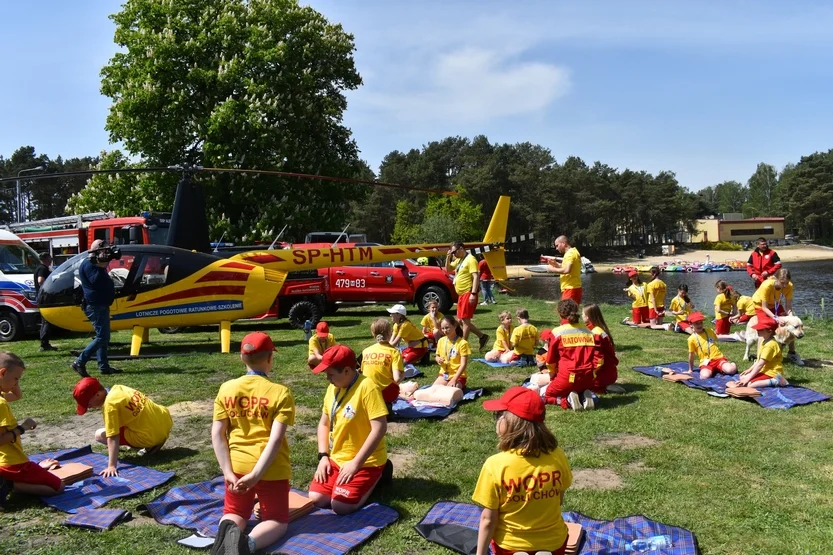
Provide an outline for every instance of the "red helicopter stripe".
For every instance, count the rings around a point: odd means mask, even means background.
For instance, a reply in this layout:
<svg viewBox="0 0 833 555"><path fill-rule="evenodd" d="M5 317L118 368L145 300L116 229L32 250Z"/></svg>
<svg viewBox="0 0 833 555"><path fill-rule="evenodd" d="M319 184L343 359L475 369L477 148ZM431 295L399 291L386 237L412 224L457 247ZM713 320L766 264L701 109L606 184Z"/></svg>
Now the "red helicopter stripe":
<svg viewBox="0 0 833 555"><path fill-rule="evenodd" d="M204 286L181 291L129 306L133 308L156 303L185 299L195 297L218 295L238 295L243 296L245 292L245 286L212 285L214 286Z"/></svg>
<svg viewBox="0 0 833 555"><path fill-rule="evenodd" d="M380 252L383 254L400 254L404 252L402 249L398 248L380 248Z"/></svg>
<svg viewBox="0 0 833 555"><path fill-rule="evenodd" d="M217 271L212 271L196 280L196 283L210 281L247 281L250 274L241 272Z"/></svg>
<svg viewBox="0 0 833 555"><path fill-rule="evenodd" d="M246 258L247 260L258 264L264 264L274 262L283 262L286 260L273 254L258 254L260 255L248 256Z"/></svg>
<svg viewBox="0 0 833 555"><path fill-rule="evenodd" d="M229 262L222 265L221 267L228 268L248 270L252 270L256 267L251 265L232 261L234 262Z"/></svg>

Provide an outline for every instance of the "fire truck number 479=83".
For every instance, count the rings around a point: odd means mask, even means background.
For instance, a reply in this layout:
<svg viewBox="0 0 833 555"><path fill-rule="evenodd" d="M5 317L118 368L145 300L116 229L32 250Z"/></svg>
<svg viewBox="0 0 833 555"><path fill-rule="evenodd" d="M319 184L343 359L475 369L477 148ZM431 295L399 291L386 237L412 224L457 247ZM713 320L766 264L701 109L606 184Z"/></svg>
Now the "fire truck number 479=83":
<svg viewBox="0 0 833 555"><path fill-rule="evenodd" d="M360 288L366 288L366 279L357 279L353 280L347 279L336 279L335 282L336 287L343 288L353 287Z"/></svg>

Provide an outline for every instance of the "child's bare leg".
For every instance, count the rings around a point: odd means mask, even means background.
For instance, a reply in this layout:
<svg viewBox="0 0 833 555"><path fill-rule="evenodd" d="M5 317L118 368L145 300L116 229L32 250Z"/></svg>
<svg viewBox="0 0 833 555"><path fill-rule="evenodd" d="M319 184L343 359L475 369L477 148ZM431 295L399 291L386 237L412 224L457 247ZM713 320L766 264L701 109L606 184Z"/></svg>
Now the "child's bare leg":
<svg viewBox="0 0 833 555"><path fill-rule="evenodd" d="M492 350L488 352L487 352L485 356L484 357L485 360L491 362L496 362L501 359L500 358L502 352L498 350Z"/></svg>
<svg viewBox="0 0 833 555"><path fill-rule="evenodd" d="M737 367L736 363L726 362L721 366L722 373L728 375L733 375L737 373Z"/></svg>
<svg viewBox="0 0 833 555"><path fill-rule="evenodd" d="M503 363L507 364L513 361L515 357L515 354L512 350L501 353L500 357L500 361Z"/></svg>
<svg viewBox="0 0 833 555"><path fill-rule="evenodd" d="M30 495L43 496L52 496L62 492L64 488L63 484L56 490L49 486L44 484L32 484L16 482L14 485L13 491Z"/></svg>
<svg viewBox="0 0 833 555"><path fill-rule="evenodd" d="M363 507L374 490L375 488L375 484L360 500L357 504L349 504L339 501L332 501L331 507L334 512L339 515L344 515L352 513Z"/></svg>
<svg viewBox="0 0 833 555"><path fill-rule="evenodd" d="M711 370L707 368L701 368L700 371L700 378L703 379L707 379L711 378L713 374Z"/></svg>
<svg viewBox="0 0 833 555"><path fill-rule="evenodd" d="M271 545L284 536L288 528L288 523L282 523L274 520L263 521L256 525L249 535L255 541L255 548L259 550Z"/></svg>

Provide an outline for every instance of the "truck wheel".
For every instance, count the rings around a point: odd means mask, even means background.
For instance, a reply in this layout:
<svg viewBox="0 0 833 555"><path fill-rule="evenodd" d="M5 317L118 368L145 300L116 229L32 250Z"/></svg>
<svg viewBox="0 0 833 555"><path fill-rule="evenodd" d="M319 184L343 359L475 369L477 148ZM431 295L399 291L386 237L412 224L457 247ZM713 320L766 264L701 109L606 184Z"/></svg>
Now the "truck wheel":
<svg viewBox="0 0 833 555"><path fill-rule="evenodd" d="M448 313L452 305L449 292L441 286L432 285L420 290L416 300L419 310L424 314L428 312L427 306L432 301L436 301L439 306L439 311L443 313Z"/></svg>
<svg viewBox="0 0 833 555"><path fill-rule="evenodd" d="M176 334L181 332L186 328L182 326L172 326L170 327L163 327L157 328L160 333L165 334Z"/></svg>
<svg viewBox="0 0 833 555"><path fill-rule="evenodd" d="M23 335L23 328L20 319L16 313L8 310L0 311L0 342L8 342L17 340Z"/></svg>
<svg viewBox="0 0 833 555"><path fill-rule="evenodd" d="M293 327L300 329L304 329L305 322L308 320L312 321L313 326L317 324L321 318L321 312L319 308L315 303L308 301L298 301L289 310L287 319Z"/></svg>

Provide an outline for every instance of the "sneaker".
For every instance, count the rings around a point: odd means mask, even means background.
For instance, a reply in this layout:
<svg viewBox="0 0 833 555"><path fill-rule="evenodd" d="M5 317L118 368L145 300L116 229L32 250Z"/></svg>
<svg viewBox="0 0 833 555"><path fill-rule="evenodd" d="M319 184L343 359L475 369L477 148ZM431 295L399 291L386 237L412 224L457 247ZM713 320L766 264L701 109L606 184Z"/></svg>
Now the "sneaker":
<svg viewBox="0 0 833 555"><path fill-rule="evenodd" d="M609 393L621 394L626 393L626 392L625 388L620 385L615 384L611 384L606 387L606 392Z"/></svg>
<svg viewBox="0 0 833 555"><path fill-rule="evenodd" d="M497 304L496 300L492 300L491 303L491 304L495 305Z"/></svg>
<svg viewBox="0 0 833 555"><path fill-rule="evenodd" d="M209 555L225 555L225 550L223 547L227 534L231 527L237 529L237 526L230 520L227 519L220 522L218 532Z"/></svg>
<svg viewBox="0 0 833 555"><path fill-rule="evenodd" d="M107 367L105 368L101 368L99 372L103 375L110 375L123 373L123 371L122 370L111 367Z"/></svg>
<svg viewBox="0 0 833 555"><path fill-rule="evenodd" d="M585 390L583 393L583 401L582 406L584 410L593 410L595 407L594 394L589 390Z"/></svg>
<svg viewBox="0 0 833 555"><path fill-rule="evenodd" d="M238 555L241 553L240 549L242 536L244 535L238 527L237 525L232 522L228 528L221 547L223 550L218 554L223 555ZM248 546L246 543L246 553L248 553Z"/></svg>
<svg viewBox="0 0 833 555"><path fill-rule="evenodd" d="M0 507L5 507L5 502L9 494L12 490L14 485L12 481L6 479L0 476Z"/></svg>
<svg viewBox="0 0 833 555"><path fill-rule="evenodd" d="M227 553L231 553L235 555L252 555L252 548L255 544L254 540L251 540L249 535L245 531L240 531L238 540L237 551L229 551L227 546Z"/></svg>
<svg viewBox="0 0 833 555"><path fill-rule="evenodd" d="M82 378L90 377L86 370L85 365L79 364L76 360L71 364L71 368Z"/></svg>
<svg viewBox="0 0 833 555"><path fill-rule="evenodd" d="M570 392L567 399L569 405L573 411L583 411L584 409L579 396L576 392Z"/></svg>
<svg viewBox="0 0 833 555"><path fill-rule="evenodd" d="M138 456L152 455L158 453L162 448L164 444L160 444L147 448L143 448L138 451Z"/></svg>
<svg viewBox="0 0 833 555"><path fill-rule="evenodd" d="M486 301L484 301L480 303L480 306L485 306L489 303Z"/></svg>
<svg viewBox="0 0 833 555"><path fill-rule="evenodd" d="M479 339L480 352L481 351L483 351L487 344L489 340L489 336L487 334L483 334Z"/></svg>
<svg viewBox="0 0 833 555"><path fill-rule="evenodd" d="M786 358L791 361L795 364L799 366L804 366L804 362L802 358L795 352L791 352L790 354L789 352Z"/></svg>
<svg viewBox="0 0 833 555"><path fill-rule="evenodd" d="M385 485L392 483L394 469L392 463L390 459L388 459L383 470L379 483Z"/></svg>
<svg viewBox="0 0 833 555"><path fill-rule="evenodd" d="M58 349L52 345L50 344L45 344L40 346L39 350L40 352L51 351L57 351Z"/></svg>

